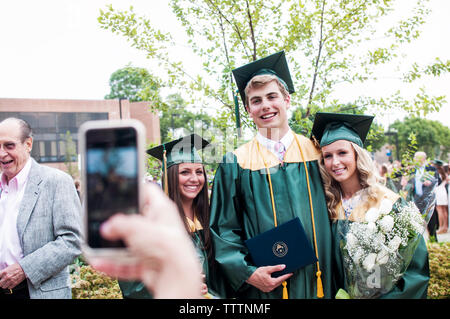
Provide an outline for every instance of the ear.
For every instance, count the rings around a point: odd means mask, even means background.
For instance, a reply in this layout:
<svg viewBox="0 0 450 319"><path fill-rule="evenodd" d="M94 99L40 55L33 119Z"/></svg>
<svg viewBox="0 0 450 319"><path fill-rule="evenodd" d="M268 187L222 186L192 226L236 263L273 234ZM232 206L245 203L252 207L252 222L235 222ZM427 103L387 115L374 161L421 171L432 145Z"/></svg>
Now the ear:
<svg viewBox="0 0 450 319"><path fill-rule="evenodd" d="M33 138L32 137L28 137L25 141L25 145L28 152L31 153L32 149L33 142Z"/></svg>
<svg viewBox="0 0 450 319"><path fill-rule="evenodd" d="M291 102L291 97L289 93L284 99L286 103L286 109L289 109L291 105L290 100Z"/></svg>

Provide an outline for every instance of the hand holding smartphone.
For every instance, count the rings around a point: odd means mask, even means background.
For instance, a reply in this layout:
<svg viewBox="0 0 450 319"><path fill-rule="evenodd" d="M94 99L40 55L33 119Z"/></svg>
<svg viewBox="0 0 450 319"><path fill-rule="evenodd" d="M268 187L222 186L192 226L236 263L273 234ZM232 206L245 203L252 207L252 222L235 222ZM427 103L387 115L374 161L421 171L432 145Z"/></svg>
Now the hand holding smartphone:
<svg viewBox="0 0 450 319"><path fill-rule="evenodd" d="M83 123L79 130L79 147L81 154L81 162L84 217L84 236L83 253L87 259L94 257L104 257L114 259L120 262L132 263L134 259L122 241L113 241L104 239L100 233L100 225L116 213L131 214L138 214L142 206L141 190L143 181L145 148L144 150L145 127L138 120L123 120L91 121Z"/></svg>

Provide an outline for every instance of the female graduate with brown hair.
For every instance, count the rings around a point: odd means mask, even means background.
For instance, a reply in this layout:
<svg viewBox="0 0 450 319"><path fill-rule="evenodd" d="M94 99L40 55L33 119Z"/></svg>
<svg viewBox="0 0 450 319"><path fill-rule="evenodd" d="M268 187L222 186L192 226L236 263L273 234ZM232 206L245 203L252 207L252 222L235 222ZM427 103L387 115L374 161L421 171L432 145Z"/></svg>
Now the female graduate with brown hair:
<svg viewBox="0 0 450 319"><path fill-rule="evenodd" d="M209 227L209 202L206 170L197 151L206 147L209 143L198 135L193 134L147 150L148 154L160 160L163 166L163 189L170 199L174 201L187 231L190 235L196 248L200 262L203 267L204 283L200 289L202 295L206 298L218 297L224 286L220 279L219 272L214 265L212 242ZM120 282L123 294L130 298L150 298L142 283L126 283Z"/></svg>

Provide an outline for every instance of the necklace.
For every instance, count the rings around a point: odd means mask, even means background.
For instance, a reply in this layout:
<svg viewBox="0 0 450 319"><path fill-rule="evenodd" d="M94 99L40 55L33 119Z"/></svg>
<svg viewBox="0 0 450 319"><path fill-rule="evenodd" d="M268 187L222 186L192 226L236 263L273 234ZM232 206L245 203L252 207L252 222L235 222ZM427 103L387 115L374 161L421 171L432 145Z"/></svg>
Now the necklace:
<svg viewBox="0 0 450 319"><path fill-rule="evenodd" d="M341 193L342 202L342 206L344 210L345 217L348 219L351 214L353 210L360 201L361 200L361 196L362 190L359 190L349 198L347 199L345 199Z"/></svg>

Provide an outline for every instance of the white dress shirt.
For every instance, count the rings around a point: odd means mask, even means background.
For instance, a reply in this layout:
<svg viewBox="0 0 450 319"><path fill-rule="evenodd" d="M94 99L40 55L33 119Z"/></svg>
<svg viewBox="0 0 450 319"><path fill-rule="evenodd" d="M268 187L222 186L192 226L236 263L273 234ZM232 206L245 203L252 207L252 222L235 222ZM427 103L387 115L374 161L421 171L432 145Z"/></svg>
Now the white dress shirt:
<svg viewBox="0 0 450 319"><path fill-rule="evenodd" d="M292 130L289 129L287 133L278 141L276 141L269 139L265 137L259 132L257 133L256 137L258 141L261 145L265 147L269 150L282 161L284 159L280 158L280 154L278 151L277 146L276 148L277 143L282 143L284 147L284 151L286 151L294 140L294 136Z"/></svg>
<svg viewBox="0 0 450 319"><path fill-rule="evenodd" d="M0 175L0 270L18 262L23 256L22 248L19 239L17 229L17 218L25 190L29 173L31 166L31 160L29 159L21 171L6 184L6 176L3 174Z"/></svg>
<svg viewBox="0 0 450 319"><path fill-rule="evenodd" d="M422 166L416 170L415 179L415 192L418 196L422 196L423 192L423 187L422 189L423 184L421 179L425 171L425 166Z"/></svg>

